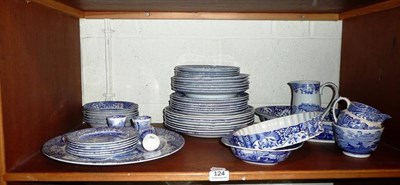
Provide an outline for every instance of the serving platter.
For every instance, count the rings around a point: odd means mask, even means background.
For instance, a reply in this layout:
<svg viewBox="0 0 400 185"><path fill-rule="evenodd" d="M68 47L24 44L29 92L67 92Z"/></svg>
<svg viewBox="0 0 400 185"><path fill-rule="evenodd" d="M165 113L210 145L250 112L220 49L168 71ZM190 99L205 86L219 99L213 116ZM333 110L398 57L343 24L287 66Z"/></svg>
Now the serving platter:
<svg viewBox="0 0 400 185"><path fill-rule="evenodd" d="M181 149L184 145L185 141L183 137L177 133L172 131L161 128L155 128L156 132L160 139L161 143L158 149L151 152L144 150L139 144L136 149L131 152L118 156L114 156L107 158L92 158L82 157L70 154L65 150L66 146L65 140L63 138L66 136L62 135L58 136L51 139L44 144L42 148L42 153L46 156L52 159L63 162L67 163L83 165L101 166L116 165L122 165L140 163L154 160L168 156L173 154Z"/></svg>

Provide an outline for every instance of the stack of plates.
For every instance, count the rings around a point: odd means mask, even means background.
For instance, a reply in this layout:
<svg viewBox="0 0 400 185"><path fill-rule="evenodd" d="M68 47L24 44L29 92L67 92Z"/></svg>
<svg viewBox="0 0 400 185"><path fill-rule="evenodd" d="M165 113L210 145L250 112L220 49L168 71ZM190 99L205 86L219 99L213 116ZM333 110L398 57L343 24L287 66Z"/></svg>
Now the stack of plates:
<svg viewBox="0 0 400 185"><path fill-rule="evenodd" d="M232 114L236 114L247 109L248 109L248 105L249 95L246 93L237 93L234 97L228 98L192 98L188 97L181 93L172 93L170 96L170 106L175 112L185 114L190 114L194 115L201 114L221 114L225 115Z"/></svg>
<svg viewBox="0 0 400 185"><path fill-rule="evenodd" d="M211 138L222 137L237 129L244 127L254 122L254 108L248 105L249 95L245 92L249 86L248 75L240 73L239 67L229 66L188 65L184 66L177 66L175 69L175 75L172 79L171 86L176 92L170 95L169 106L164 109L164 122L166 127L172 130L192 136L198 137Z"/></svg>
<svg viewBox="0 0 400 185"><path fill-rule="evenodd" d="M240 74L240 69L239 67L231 66L226 66L206 65L182 65L180 66L176 66L174 70L175 76L182 77L188 77L197 76L202 77L200 76L207 77L211 77L209 76L218 77L227 77L236 76Z"/></svg>
<svg viewBox="0 0 400 185"><path fill-rule="evenodd" d="M183 93L188 97L197 98L227 98L234 97L238 93L246 91L249 87L248 74L239 74L239 68L230 66L218 66L191 65L187 66L177 66L175 69L175 76L171 78L171 82L172 90Z"/></svg>
<svg viewBox="0 0 400 185"><path fill-rule="evenodd" d="M132 102L118 101L100 101L98 102L94 102L86 104L83 107L83 121L93 127L107 127L107 122L106 118L115 115L123 115L127 117L126 126L130 126L130 124L129 120L130 120L134 117L139 115L138 109L138 105Z"/></svg>
<svg viewBox="0 0 400 185"><path fill-rule="evenodd" d="M234 114L196 114L198 115L182 114L178 113L170 107L166 107L164 110L164 120L165 124L169 129L192 136L199 137L208 138L212 138L223 137L231 132L246 126L254 122L254 111L253 107L249 106L245 111L239 111Z"/></svg>
<svg viewBox="0 0 400 185"><path fill-rule="evenodd" d="M102 127L100 128L92 128L84 129L69 133L65 135L64 139L66 144L65 151L70 154L81 157L90 158L98 158L100 159L128 155L136 149L138 141L138 134L136 130L132 127L120 128L114 128Z"/></svg>

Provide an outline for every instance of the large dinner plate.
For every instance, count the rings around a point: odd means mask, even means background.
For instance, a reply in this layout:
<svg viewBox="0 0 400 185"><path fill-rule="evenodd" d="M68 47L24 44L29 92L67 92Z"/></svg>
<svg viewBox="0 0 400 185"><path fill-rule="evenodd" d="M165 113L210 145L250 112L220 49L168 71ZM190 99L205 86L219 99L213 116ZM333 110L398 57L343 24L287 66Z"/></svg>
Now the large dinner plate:
<svg viewBox="0 0 400 185"><path fill-rule="evenodd" d="M49 140L43 145L42 152L45 156L55 160L67 163L85 165L101 166L114 165L119 165L132 164L155 160L161 158L171 155L180 150L184 145L185 141L183 137L177 133L172 131L160 128L156 128L156 134L160 137L161 143L160 147L154 151L150 152L145 150L139 145L134 151L124 155L101 159L80 157L67 153L65 150L66 145L63 139L64 135L58 136Z"/></svg>

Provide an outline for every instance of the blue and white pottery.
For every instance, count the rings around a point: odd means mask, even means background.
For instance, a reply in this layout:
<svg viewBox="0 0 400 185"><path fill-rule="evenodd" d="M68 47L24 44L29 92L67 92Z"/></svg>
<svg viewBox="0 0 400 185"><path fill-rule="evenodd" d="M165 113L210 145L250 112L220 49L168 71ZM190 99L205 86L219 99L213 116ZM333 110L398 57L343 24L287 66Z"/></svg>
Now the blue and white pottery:
<svg viewBox="0 0 400 185"><path fill-rule="evenodd" d="M232 143L235 143L235 145L247 148L262 149L273 149L280 148L300 143L313 138L323 132L322 121L328 111L323 112L307 112L295 114L274 119L262 122L249 126L243 128L233 132Z"/></svg>
<svg viewBox="0 0 400 185"><path fill-rule="evenodd" d="M138 104L132 102L122 101L97 101L99 102L94 102L88 103L83 105L83 121L88 124L92 127L107 127L107 117L111 117L117 115L126 116L126 119L125 126L130 126L130 124L129 120L139 114L138 109Z"/></svg>
<svg viewBox="0 0 400 185"><path fill-rule="evenodd" d="M221 139L222 143L230 148L234 155L238 158L245 162L253 164L262 165L274 165L287 159L293 150L299 149L303 144L304 143L301 143L283 148L267 150L255 149L246 148L234 145L236 144L232 142L232 135L227 135Z"/></svg>
<svg viewBox="0 0 400 185"><path fill-rule="evenodd" d="M382 125L378 123L372 122L369 121L362 118L358 117L347 110L343 110L339 115L336 120L336 124L341 126L350 128L359 129L378 129L382 127Z"/></svg>
<svg viewBox="0 0 400 185"><path fill-rule="evenodd" d="M140 135L141 131L141 130L145 130L149 127L151 127L151 117L146 115L142 115L144 116L137 116L132 119L131 120L133 124L133 126L139 133Z"/></svg>
<svg viewBox="0 0 400 185"><path fill-rule="evenodd" d="M279 105L277 106L267 106L259 107L255 109L255 113L259 118L262 122L263 121L274 119L281 117L290 115L291 113L291 106ZM332 126L333 121L333 117L332 112L329 112L324 119L322 123L323 132L314 138L308 141L327 143L334 143L334 138ZM340 110L336 110L337 113ZM325 110L325 108L322 109Z"/></svg>
<svg viewBox="0 0 400 185"><path fill-rule="evenodd" d="M93 102L83 105L83 109L86 110L106 111L120 110L127 109L137 109L138 107L138 105L136 103L123 101L99 101L97 102Z"/></svg>
<svg viewBox="0 0 400 185"><path fill-rule="evenodd" d="M355 129L344 127L334 124L333 125L335 137L336 142L339 148L341 148L344 154L351 157L360 158L365 158L369 157L371 152L376 150L383 132L384 128L369 130L359 129Z"/></svg>
<svg viewBox="0 0 400 185"><path fill-rule="evenodd" d="M391 118L389 115L382 113L377 109L368 105L358 102L351 101L347 98L343 97L339 97L335 102L336 105L339 101L343 100L346 102L347 106L346 108L348 112L358 118L363 119L372 123L382 124L384 121Z"/></svg>
<svg viewBox="0 0 400 185"><path fill-rule="evenodd" d="M318 111L322 111L321 104L321 92L325 87L329 87L333 92L331 100L329 104L332 104L335 99L337 98L338 90L337 86L331 82L327 82L322 85L321 86L319 81L310 81L304 80L306 81L292 81L288 83L291 89L292 94L291 103L291 113L312 112Z"/></svg>
<svg viewBox="0 0 400 185"><path fill-rule="evenodd" d="M324 143L335 143L333 130L333 126L332 128L333 121L323 121L322 124L323 132L315 137L307 141L313 142Z"/></svg>
<svg viewBox="0 0 400 185"><path fill-rule="evenodd" d="M125 127L125 125L127 117L123 115L112 115L114 116L110 116L106 118L107 120L107 125L110 127Z"/></svg>
<svg viewBox="0 0 400 185"><path fill-rule="evenodd" d="M359 129L376 129L382 127L382 123L386 120L392 118L388 115L382 113L376 109L367 105L357 102L352 102L347 98L343 97L339 97L334 103L334 107L340 101L344 100L347 105L346 109L341 111L337 117L334 113L334 120L336 124L344 127Z"/></svg>
<svg viewBox="0 0 400 185"><path fill-rule="evenodd" d="M267 106L259 107L255 109L255 114L259 117L260 121L265 121L281 117L290 115L291 113L291 108L292 107L283 105L281 106Z"/></svg>
<svg viewBox="0 0 400 185"><path fill-rule="evenodd" d="M53 138L48 141L43 145L42 149L42 153L46 156L52 159L63 162L67 163L83 165L103 166L112 165L121 165L132 164L155 160L161 158L171 155L180 150L183 146L185 142L184 138L180 135L172 131L160 128L156 128L156 133L160 140L160 146L156 150L152 151L146 151L140 146L129 152L125 154L104 158L98 158L84 157L71 154L66 151L66 143L63 135Z"/></svg>

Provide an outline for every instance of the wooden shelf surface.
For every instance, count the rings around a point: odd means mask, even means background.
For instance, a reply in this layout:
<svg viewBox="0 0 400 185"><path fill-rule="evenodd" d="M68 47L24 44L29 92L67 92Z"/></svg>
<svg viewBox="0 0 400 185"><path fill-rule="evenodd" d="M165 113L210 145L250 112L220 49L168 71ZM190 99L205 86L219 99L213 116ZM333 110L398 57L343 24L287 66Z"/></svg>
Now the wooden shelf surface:
<svg viewBox="0 0 400 185"><path fill-rule="evenodd" d="M317 179L337 179L360 178L400 178L400 150L393 148L388 145L381 143L377 150L369 158L361 159L353 158L343 155L335 144L327 144L306 142L302 148L293 152L289 158L285 161L276 165L270 166L264 166L249 164L244 162L237 158L231 153L230 149L222 144L219 139L203 139L184 136L186 141L185 145L180 151L170 156L160 159L148 162L128 165L114 166L88 166L69 164L53 160L46 157L42 154L38 153L22 165L6 173L3 178L7 181L207 181L209 172L211 167L223 167L230 171L230 180L235 180L239 181L246 180Z"/></svg>

